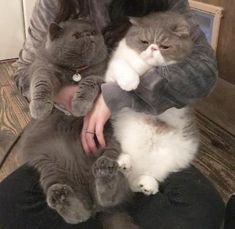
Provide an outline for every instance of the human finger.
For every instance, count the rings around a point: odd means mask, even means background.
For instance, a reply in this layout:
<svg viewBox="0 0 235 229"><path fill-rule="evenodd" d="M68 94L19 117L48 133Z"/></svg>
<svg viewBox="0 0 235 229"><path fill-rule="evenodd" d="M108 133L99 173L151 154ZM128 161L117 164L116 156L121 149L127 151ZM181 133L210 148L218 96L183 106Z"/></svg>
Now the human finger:
<svg viewBox="0 0 235 229"><path fill-rule="evenodd" d="M105 124L98 122L96 126L95 132L96 134L97 139L101 147L105 147L105 145L106 145L103 131L104 129L104 125Z"/></svg>
<svg viewBox="0 0 235 229"><path fill-rule="evenodd" d="M88 146L90 154L91 153L95 153L97 151L97 147L95 141L95 129L96 121L91 118L89 121L89 123L87 129L85 131L85 136L86 142Z"/></svg>
<svg viewBox="0 0 235 229"><path fill-rule="evenodd" d="M83 126L80 137L81 139L82 146L86 154L90 154L91 152L91 150L90 150L86 140L86 131L88 126L89 120L89 119L86 115L83 120Z"/></svg>

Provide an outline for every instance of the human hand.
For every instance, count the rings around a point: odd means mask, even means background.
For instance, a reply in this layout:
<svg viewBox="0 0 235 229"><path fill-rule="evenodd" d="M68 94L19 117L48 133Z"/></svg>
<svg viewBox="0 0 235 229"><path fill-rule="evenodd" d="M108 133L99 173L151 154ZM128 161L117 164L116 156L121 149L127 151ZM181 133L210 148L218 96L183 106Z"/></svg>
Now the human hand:
<svg viewBox="0 0 235 229"><path fill-rule="evenodd" d="M111 113L104 100L102 94L101 94L96 101L94 106L92 110L84 117L83 128L81 134L81 139L82 145L86 154L94 154L97 150L97 146L95 141L95 137L97 138L98 142L101 147L105 147L105 141L103 132L105 124L110 117Z"/></svg>
<svg viewBox="0 0 235 229"><path fill-rule="evenodd" d="M74 85L70 85L62 88L54 97L54 102L58 104L58 105L62 105L63 107L64 108L71 113L72 109L72 99L74 96L74 95L78 90L78 86Z"/></svg>

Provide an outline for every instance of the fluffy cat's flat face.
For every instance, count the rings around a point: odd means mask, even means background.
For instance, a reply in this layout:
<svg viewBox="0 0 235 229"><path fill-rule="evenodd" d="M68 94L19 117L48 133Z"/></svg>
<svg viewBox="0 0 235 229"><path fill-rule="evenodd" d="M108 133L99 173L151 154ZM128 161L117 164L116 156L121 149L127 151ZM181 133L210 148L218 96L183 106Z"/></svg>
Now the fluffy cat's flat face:
<svg viewBox="0 0 235 229"><path fill-rule="evenodd" d="M58 24L60 25L54 23L50 25L49 32L46 45L46 48L51 55L56 58L56 61L62 63L67 66L70 66L75 68L84 65L88 65L92 64L102 58L106 53L106 49L102 34L98 33L94 25L87 21L83 20L73 20Z"/></svg>
<svg viewBox="0 0 235 229"><path fill-rule="evenodd" d="M127 45L138 53L140 54L141 58L149 64L153 66L169 65L183 60L191 52L192 46L192 42L189 35L190 31L189 27L183 16L172 12L170 13L156 13L143 18L132 18L131 22L133 25L128 32L126 38Z"/></svg>

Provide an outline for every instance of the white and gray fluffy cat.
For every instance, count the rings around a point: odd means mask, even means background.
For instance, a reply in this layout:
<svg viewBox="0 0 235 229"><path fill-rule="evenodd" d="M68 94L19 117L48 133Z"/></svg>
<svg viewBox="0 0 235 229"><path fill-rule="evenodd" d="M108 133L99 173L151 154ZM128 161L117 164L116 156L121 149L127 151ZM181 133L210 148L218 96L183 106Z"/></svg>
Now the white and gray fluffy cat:
<svg viewBox="0 0 235 229"><path fill-rule="evenodd" d="M171 172L175 172L188 166L196 154L198 147L198 141L191 114L189 108L178 109L172 108L159 115L152 115L136 112L128 108L123 108L114 118L113 123L115 136L121 145L123 153L119 156L118 163L123 170L129 181L131 189L136 192L142 192L148 195L154 194L158 192L159 185ZM155 13L142 18L131 18L132 25L124 38L120 42L110 61L106 74L106 82L117 82L122 89L128 91L133 90L137 88L141 77L148 71L158 66L165 66L178 63L183 60L191 53L192 47L192 41L190 38L190 28L184 17L174 12L169 12L165 13Z"/></svg>

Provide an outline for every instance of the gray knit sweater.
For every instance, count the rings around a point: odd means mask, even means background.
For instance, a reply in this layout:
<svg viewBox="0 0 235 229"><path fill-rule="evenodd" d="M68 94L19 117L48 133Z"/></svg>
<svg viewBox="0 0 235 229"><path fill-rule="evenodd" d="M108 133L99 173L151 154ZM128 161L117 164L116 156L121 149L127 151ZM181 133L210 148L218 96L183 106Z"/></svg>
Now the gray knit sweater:
<svg viewBox="0 0 235 229"><path fill-rule="evenodd" d="M213 51L207 41L204 35L194 21L192 17L188 18L192 26L192 30L191 35L195 45L192 54L185 61L179 64L168 66L168 69L162 68L157 68L148 73L148 77L143 77L139 86L135 91L130 92L122 91L116 83L106 83L102 85L102 93L106 102L112 113L114 113L124 107L129 107L137 111L154 114L158 114L171 107L175 107L179 108L192 103L205 96L209 93L215 84L217 73L217 67ZM34 58L35 49L40 45L45 36L49 25L55 18L58 12L58 0L38 0L34 9L31 20L28 36L19 57L18 65L18 69L16 73L16 82L23 95L28 96L28 75L27 71ZM88 0L90 7L92 16L101 28L105 27L109 22L109 18L107 12L107 7L111 0ZM188 8L188 4L187 0L168 0L169 5L169 9L184 11Z"/></svg>

